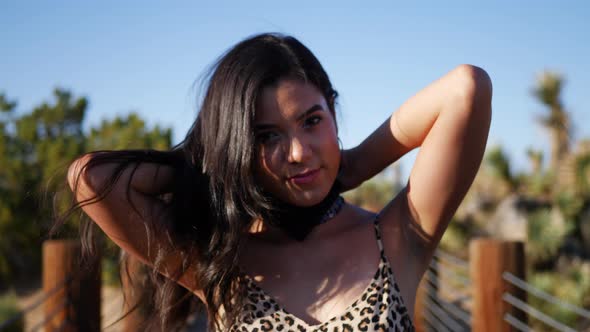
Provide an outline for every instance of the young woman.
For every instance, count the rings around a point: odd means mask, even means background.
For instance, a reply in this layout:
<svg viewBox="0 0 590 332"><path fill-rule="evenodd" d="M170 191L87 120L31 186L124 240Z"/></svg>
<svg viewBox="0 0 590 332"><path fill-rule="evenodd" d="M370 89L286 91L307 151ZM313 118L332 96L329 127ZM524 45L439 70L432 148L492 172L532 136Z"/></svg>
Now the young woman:
<svg viewBox="0 0 590 332"><path fill-rule="evenodd" d="M460 65L410 98L356 148L340 151L335 113L337 93L319 62L307 48L294 38L277 34L261 34L242 41L222 56L213 68L199 114L183 142L168 151L97 151L80 157L69 167L68 180L80 207L119 247L152 268L151 282L155 285L154 303L160 328L179 327L185 320L191 298L197 297L206 307L211 329L234 331L376 331L411 330L416 288L447 226L471 184L482 159L491 120L492 82L485 71L472 65ZM345 202L339 192L356 187L416 147L421 147L406 187L377 215ZM91 238L91 227L85 229L83 240Z"/></svg>

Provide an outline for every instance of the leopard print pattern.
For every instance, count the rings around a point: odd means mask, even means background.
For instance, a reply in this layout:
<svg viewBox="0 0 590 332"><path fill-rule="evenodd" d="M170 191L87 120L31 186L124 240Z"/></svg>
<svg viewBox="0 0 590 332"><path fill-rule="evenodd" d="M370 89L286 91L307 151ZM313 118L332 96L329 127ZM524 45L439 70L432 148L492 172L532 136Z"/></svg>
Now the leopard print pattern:
<svg viewBox="0 0 590 332"><path fill-rule="evenodd" d="M401 296L399 287L395 281L392 269L384 253L378 219L375 218L374 223L377 240L380 251L380 261L379 266L370 284L356 301L348 307L344 314L332 318L328 321L314 325L309 325L280 306L272 297L267 294L247 275L243 273L248 289L248 298L246 302L244 313L238 321L230 327L229 332L252 332L273 331L296 332L311 331L326 332L379 331L414 331L414 327L407 309Z"/></svg>

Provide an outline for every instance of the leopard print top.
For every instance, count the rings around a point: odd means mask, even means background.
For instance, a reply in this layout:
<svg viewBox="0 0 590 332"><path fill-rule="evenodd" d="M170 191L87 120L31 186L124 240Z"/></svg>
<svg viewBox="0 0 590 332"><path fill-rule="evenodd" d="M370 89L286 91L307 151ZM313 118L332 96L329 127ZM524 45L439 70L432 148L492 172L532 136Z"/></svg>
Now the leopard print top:
<svg viewBox="0 0 590 332"><path fill-rule="evenodd" d="M268 331L301 332L306 331L329 332L375 331L415 331L408 311L401 296L400 290L395 280L393 272L384 252L378 218L374 218L374 225L378 244L380 251L380 260L378 268L372 280L360 297L349 306L343 314L336 316L325 322L313 325L309 325L299 318L285 310L276 300L259 287L253 279L243 272L244 279L247 283L248 293L244 313L238 321L227 330L231 332L257 332Z"/></svg>

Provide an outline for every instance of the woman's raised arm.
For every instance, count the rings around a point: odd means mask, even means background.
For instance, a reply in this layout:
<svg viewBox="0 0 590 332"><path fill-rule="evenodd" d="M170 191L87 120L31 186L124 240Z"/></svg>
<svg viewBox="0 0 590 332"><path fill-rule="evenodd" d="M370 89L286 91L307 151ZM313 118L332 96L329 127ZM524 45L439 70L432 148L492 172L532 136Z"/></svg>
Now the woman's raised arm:
<svg viewBox="0 0 590 332"><path fill-rule="evenodd" d="M107 180L111 178L119 164L115 163L103 163L89 168L85 167L92 158L92 154L87 154L72 163L68 171L68 182L71 188L76 194L76 201L81 202L91 199L89 203L82 204L82 209L103 231L110 238L119 246L127 252L149 266L154 267L158 253L166 252L170 253L166 258L164 264L158 266L158 271L169 278L181 267L181 260L180 255L175 255L174 250L167 235L163 232L154 231L157 225L169 224L166 219L171 217L171 210L168 204L162 199L161 195L171 192L175 175L175 169L171 166L151 162L133 163L129 164L114 183L112 188L101 200L94 200L98 193L103 190ZM180 284L202 298L202 292L195 283L189 270L177 279ZM134 166L138 167L133 174Z"/></svg>
<svg viewBox="0 0 590 332"><path fill-rule="evenodd" d="M485 148L491 121L492 84L488 75L483 69L469 65L460 65L410 98L372 134L357 147L345 153L345 166L348 162L351 171L346 173L349 178L348 183L355 185L371 177L416 147L420 149L406 186L394 201L401 203L388 206L384 212L393 205L401 207L404 231L414 243L409 243L413 249L421 249L419 255L427 261L438 244L448 224L472 183L481 162ZM355 161L362 161L361 165Z"/></svg>

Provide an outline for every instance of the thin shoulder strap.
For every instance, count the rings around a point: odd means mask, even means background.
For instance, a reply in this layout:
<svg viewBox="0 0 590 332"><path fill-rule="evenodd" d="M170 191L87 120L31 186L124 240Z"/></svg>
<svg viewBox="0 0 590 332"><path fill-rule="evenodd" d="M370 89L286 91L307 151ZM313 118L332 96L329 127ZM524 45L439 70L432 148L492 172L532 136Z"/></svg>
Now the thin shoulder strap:
<svg viewBox="0 0 590 332"><path fill-rule="evenodd" d="M374 224L377 242L380 252L381 263L379 264L383 264L387 266L387 270L388 272L392 277L395 283L395 279L393 276L393 270L389 261L387 257L386 256L382 239L382 234L380 225L379 221L380 217L380 214L376 214L378 215L374 218Z"/></svg>
<svg viewBox="0 0 590 332"><path fill-rule="evenodd" d="M379 214L377 214L374 219L374 224L377 242L381 255L384 256L384 247L382 241L381 231L379 223Z"/></svg>

